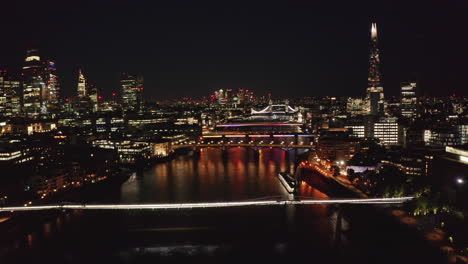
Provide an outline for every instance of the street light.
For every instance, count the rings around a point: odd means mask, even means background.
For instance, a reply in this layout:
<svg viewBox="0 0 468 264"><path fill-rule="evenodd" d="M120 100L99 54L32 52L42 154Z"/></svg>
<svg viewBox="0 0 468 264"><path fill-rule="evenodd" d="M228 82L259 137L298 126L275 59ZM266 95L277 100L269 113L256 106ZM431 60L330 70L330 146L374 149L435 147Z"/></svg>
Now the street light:
<svg viewBox="0 0 468 264"><path fill-rule="evenodd" d="M464 179L460 177L456 179L456 183L462 185L460 184L464 184Z"/></svg>

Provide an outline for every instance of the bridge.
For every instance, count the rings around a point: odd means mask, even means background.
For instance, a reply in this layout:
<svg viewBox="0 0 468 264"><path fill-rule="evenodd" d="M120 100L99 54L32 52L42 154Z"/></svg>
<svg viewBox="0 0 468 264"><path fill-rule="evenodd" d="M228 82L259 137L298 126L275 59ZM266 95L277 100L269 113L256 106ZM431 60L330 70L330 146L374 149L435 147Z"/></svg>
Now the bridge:
<svg viewBox="0 0 468 264"><path fill-rule="evenodd" d="M257 143L253 142L249 143L227 143L221 142L211 143L209 142L205 143L197 142L199 143L185 144L175 144L174 143L173 148L177 148L200 147L248 147L271 148L314 148L314 145L308 144L295 144L292 142L288 144L268 143L269 144L263 143Z"/></svg>
<svg viewBox="0 0 468 264"><path fill-rule="evenodd" d="M307 199L299 200L277 199L241 201L223 202L211 202L189 203L166 203L144 204L59 204L49 205L27 206L0 207L0 212L31 211L60 210L68 209L77 210L159 210L178 209L211 208L224 208L235 207L258 206L273 206L296 205L308 205L331 204L359 204L363 205L370 204L401 204L410 201L415 197L408 197L384 198L366 198L344 199L331 199L323 200Z"/></svg>

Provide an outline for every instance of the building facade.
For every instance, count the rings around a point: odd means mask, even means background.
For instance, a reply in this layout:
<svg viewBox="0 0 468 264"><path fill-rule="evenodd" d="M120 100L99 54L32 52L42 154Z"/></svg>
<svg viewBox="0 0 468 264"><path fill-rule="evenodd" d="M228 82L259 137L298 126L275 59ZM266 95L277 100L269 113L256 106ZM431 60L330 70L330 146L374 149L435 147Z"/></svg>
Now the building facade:
<svg viewBox="0 0 468 264"><path fill-rule="evenodd" d="M414 82L406 82L401 84L401 102L400 107L402 116L413 119L417 116L417 106L416 87L416 83Z"/></svg>
<svg viewBox="0 0 468 264"><path fill-rule="evenodd" d="M401 144L402 138L402 129L398 123L396 118L386 117L388 118L381 118L373 124L373 136L379 140L382 145L397 145Z"/></svg>
<svg viewBox="0 0 468 264"><path fill-rule="evenodd" d="M9 76L6 70L0 70L0 116L10 117L19 115L21 110L21 102L19 94L20 90L20 82L16 80Z"/></svg>

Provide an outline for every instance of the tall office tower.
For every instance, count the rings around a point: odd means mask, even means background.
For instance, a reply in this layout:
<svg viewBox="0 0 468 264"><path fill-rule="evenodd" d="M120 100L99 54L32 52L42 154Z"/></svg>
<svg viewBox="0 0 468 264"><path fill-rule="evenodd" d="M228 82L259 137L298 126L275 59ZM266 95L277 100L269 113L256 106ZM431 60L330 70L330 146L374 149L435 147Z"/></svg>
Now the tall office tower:
<svg viewBox="0 0 468 264"><path fill-rule="evenodd" d="M59 102L60 93L60 88L56 72L56 67L54 61L47 61L44 74L44 79L46 83L46 88L43 95L44 105L46 105L47 109L51 110L54 112L58 111L60 107Z"/></svg>
<svg viewBox="0 0 468 264"><path fill-rule="evenodd" d="M417 106L416 87L416 83L414 82L405 82L401 84L401 112L402 116L404 116L410 118L415 118L417 115Z"/></svg>
<svg viewBox="0 0 468 264"><path fill-rule="evenodd" d="M366 95L366 99L368 103L368 110L369 114L375 115L382 111L384 106L384 96L382 80L380 51L378 43L377 28L376 23L372 23L371 28L371 40L369 58L369 65L368 86Z"/></svg>
<svg viewBox="0 0 468 264"><path fill-rule="evenodd" d="M243 97L244 103L250 103L252 100L253 96L253 92L251 91L248 90L250 89L244 89L244 95Z"/></svg>
<svg viewBox="0 0 468 264"><path fill-rule="evenodd" d="M88 95L90 100L92 111L95 112L98 110L98 95L96 86L92 84L88 84L87 89Z"/></svg>
<svg viewBox="0 0 468 264"><path fill-rule="evenodd" d="M218 103L224 103L225 101L225 93L223 89L218 90L220 91L215 91L215 97Z"/></svg>
<svg viewBox="0 0 468 264"><path fill-rule="evenodd" d="M226 88L225 95L226 102L231 103L232 103L233 97L233 92L231 88L228 88L227 90Z"/></svg>
<svg viewBox="0 0 468 264"><path fill-rule="evenodd" d="M240 104L245 102L245 92L243 88L239 88L238 91L237 95L238 99L238 103L240 103Z"/></svg>
<svg viewBox="0 0 468 264"><path fill-rule="evenodd" d="M77 94L78 98L80 98L80 99L87 96L86 81L86 80L83 74L81 69L79 69L78 72L78 77Z"/></svg>
<svg viewBox="0 0 468 264"><path fill-rule="evenodd" d="M121 75L122 97L122 107L125 112L138 112L143 110L143 100L142 96L143 88L143 77L140 75L130 74L124 73Z"/></svg>
<svg viewBox="0 0 468 264"><path fill-rule="evenodd" d="M20 100L19 95L20 82L16 80L9 76L6 70L0 70L0 116L4 116L9 117L19 115L21 108Z"/></svg>
<svg viewBox="0 0 468 264"><path fill-rule="evenodd" d="M23 92L23 111L26 116L31 117L36 117L42 113L47 113L47 108L44 98L47 93L47 88L46 83L44 79L44 65L39 57L37 49L31 49L27 50L27 54L23 68L22 74L23 80L22 79Z"/></svg>
<svg viewBox="0 0 468 264"><path fill-rule="evenodd" d="M77 96L77 100L78 106L76 106L77 110L82 113L87 113L96 112L98 109L98 95L97 90L95 85L89 84L83 73L81 69L78 69L78 73Z"/></svg>

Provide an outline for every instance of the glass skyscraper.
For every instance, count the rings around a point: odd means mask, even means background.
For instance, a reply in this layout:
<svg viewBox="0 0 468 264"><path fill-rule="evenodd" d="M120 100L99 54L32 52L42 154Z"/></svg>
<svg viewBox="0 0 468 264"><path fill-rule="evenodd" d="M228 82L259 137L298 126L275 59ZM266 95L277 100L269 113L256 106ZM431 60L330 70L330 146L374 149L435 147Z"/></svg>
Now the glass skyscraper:
<svg viewBox="0 0 468 264"><path fill-rule="evenodd" d="M55 62L51 61L47 61L46 64L45 72L46 90L43 98L48 111L58 112L60 107L59 102L60 96L59 94L60 90L60 86L56 72Z"/></svg>
<svg viewBox="0 0 468 264"><path fill-rule="evenodd" d="M60 87L56 71L55 63L52 61L41 60L37 49L28 49L25 63L22 70L22 98L23 112L26 116L35 118L41 115L52 113L59 109L59 93Z"/></svg>
<svg viewBox="0 0 468 264"><path fill-rule="evenodd" d="M96 112L98 109L98 95L96 87L94 85L90 85L84 75L81 69L78 69L78 73L77 96L77 100L76 105L77 103L76 109L81 113L85 113Z"/></svg>
<svg viewBox="0 0 468 264"><path fill-rule="evenodd" d="M0 115L10 117L19 115L21 109L19 93L20 86L20 82L9 75L6 70L0 70Z"/></svg>
<svg viewBox="0 0 468 264"><path fill-rule="evenodd" d="M45 80L44 75L44 66L41 60L37 49L31 49L27 50L27 54L23 68L22 74L23 102L23 111L26 116L31 117L37 117L41 113L46 113L47 109L43 99L47 93L46 91L47 89Z"/></svg>
<svg viewBox="0 0 468 264"><path fill-rule="evenodd" d="M369 113L375 115L382 111L384 106L384 97L382 77L381 67L382 61L381 63L380 51L378 43L377 27L376 23L372 23L371 28L371 37L369 59L368 87L367 90L366 97L368 104L367 108Z"/></svg>
<svg viewBox="0 0 468 264"><path fill-rule="evenodd" d="M417 114L417 106L416 87L416 83L414 82L405 82L401 84L401 115L410 118L415 118Z"/></svg>
<svg viewBox="0 0 468 264"><path fill-rule="evenodd" d="M125 112L137 112L142 111L143 100L142 96L143 88L143 77L140 75L122 73L121 77L122 95L122 107Z"/></svg>

